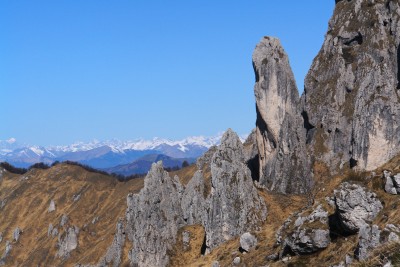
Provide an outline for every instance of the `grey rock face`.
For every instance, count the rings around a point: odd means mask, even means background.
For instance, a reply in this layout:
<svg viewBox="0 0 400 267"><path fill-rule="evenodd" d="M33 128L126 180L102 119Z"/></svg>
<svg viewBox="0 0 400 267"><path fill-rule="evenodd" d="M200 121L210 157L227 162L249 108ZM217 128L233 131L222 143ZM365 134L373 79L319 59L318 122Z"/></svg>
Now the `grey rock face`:
<svg viewBox="0 0 400 267"><path fill-rule="evenodd" d="M124 226L122 220L119 220L116 226L116 231L112 245L108 248L105 256L100 262L97 266L111 266L111 262L113 267L119 267L121 263L121 259L123 248L125 241L125 235Z"/></svg>
<svg viewBox="0 0 400 267"><path fill-rule="evenodd" d="M284 193L298 193L306 191L310 185L311 177L310 164L307 156L305 147L306 141L306 131L303 127L303 120L301 116L300 100L292 71L287 56L278 39L270 37L264 37L256 47L253 56L253 64L256 76L256 83L254 89L256 101L257 120L256 123L256 137L259 155L259 168L260 183L267 186L271 190L278 191Z"/></svg>
<svg viewBox="0 0 400 267"><path fill-rule="evenodd" d="M190 233L187 231L183 231L182 233L182 237L183 247L184 251L187 251L189 249L190 245Z"/></svg>
<svg viewBox="0 0 400 267"><path fill-rule="evenodd" d="M52 224L50 223L48 228L48 232L47 233L48 237L50 237L52 232L54 228Z"/></svg>
<svg viewBox="0 0 400 267"><path fill-rule="evenodd" d="M346 232L353 233L358 232L361 227L370 222L375 218L383 207L381 203L377 198L375 193L366 190L362 186L345 182L341 184L339 188L334 191L336 207L336 213L341 225Z"/></svg>
<svg viewBox="0 0 400 267"><path fill-rule="evenodd" d="M223 136L221 140L221 144L213 156L211 162L212 186L211 193L209 201L208 216L205 226L206 234L206 245L209 250L230 239L247 231L254 231L259 229L260 223L266 219L267 211L264 200L258 195L257 190L254 186L250 171L244 163L244 157L243 146L238 136L229 128Z"/></svg>
<svg viewBox="0 0 400 267"><path fill-rule="evenodd" d="M247 252L248 252L252 249L257 245L257 240L255 236L247 232L243 234L242 234L240 238L240 247Z"/></svg>
<svg viewBox="0 0 400 267"><path fill-rule="evenodd" d="M51 235L53 236L51 237L55 237L58 236L58 232L59 233L57 228L54 228L52 231Z"/></svg>
<svg viewBox="0 0 400 267"><path fill-rule="evenodd" d="M400 25L399 2L378 0L374 1L353 0L355 1L341 1L337 4L329 25L323 46L315 59L306 77L304 93L302 97L303 108L308 115L309 124L315 128L308 132L308 136L310 151L315 156L317 160L325 162L332 172L336 172L339 166L345 163L360 169L372 170L378 167L400 152L400 88L399 61Z"/></svg>
<svg viewBox="0 0 400 267"><path fill-rule="evenodd" d="M54 200L51 200L48 210L49 213L55 211L55 209L56 209Z"/></svg>
<svg viewBox="0 0 400 267"><path fill-rule="evenodd" d="M169 259L166 251L172 248L176 241L177 230L184 225L181 206L181 199L183 189L177 177L171 179L168 174L163 168L161 162L154 164L145 179L144 188L136 195L132 194L128 195L127 200L128 208L126 213L128 238L133 243L133 247L130 253L130 259L132 263L141 266L167 266Z"/></svg>
<svg viewBox="0 0 400 267"><path fill-rule="evenodd" d="M307 254L315 252L321 250L325 248L330 244L330 240L328 222L328 212L323 209L321 205L320 205L308 215L303 216L304 212L299 214L293 224L287 223L286 227L291 229L290 231L286 231L287 233L283 245L283 251L287 251L287 247L288 249L296 254ZM285 230L284 228L279 231Z"/></svg>
<svg viewBox="0 0 400 267"><path fill-rule="evenodd" d="M252 159L259 156L258 155L257 138L256 129L253 129L249 135L244 143L243 142L245 158L245 162L247 162Z"/></svg>
<svg viewBox="0 0 400 267"><path fill-rule="evenodd" d="M183 194L181 204L183 213L183 217L185 221L188 225L196 224L197 223L204 224L207 218L207 214L206 209L208 203L206 199L207 197L207 193L205 187L202 171L197 171L187 185Z"/></svg>
<svg viewBox="0 0 400 267"><path fill-rule="evenodd" d="M395 195L400 193L400 174L399 174L392 176L391 173L392 172L384 171L383 177L385 180L385 192Z"/></svg>
<svg viewBox="0 0 400 267"><path fill-rule="evenodd" d="M252 180L250 172L244 162L245 158L242 144L239 138L231 129L224 134L220 147L214 147L196 162L199 169L184 189L180 183L178 177L171 178L163 169L161 162L154 164L145 179L144 187L138 195L130 194L127 198L128 208L126 212L126 228L128 240L134 244L129 256L132 265L145 266L166 266L169 261L167 252L175 244L179 228L185 225L200 224L205 227L206 245L208 252L223 242L246 232L258 230L261 224L266 218L267 212L265 202L258 194ZM211 181L207 181L207 186L212 188L207 189L203 170L211 173ZM183 240L190 240L190 236L183 236Z"/></svg>
<svg viewBox="0 0 400 267"><path fill-rule="evenodd" d="M63 214L61 219L60 222L60 226L63 227L67 224L68 220L68 216L65 214Z"/></svg>
<svg viewBox="0 0 400 267"><path fill-rule="evenodd" d="M370 225L366 224L360 228L359 235L359 242L357 248L355 252L355 257L359 260L366 260L369 254L369 251L379 246L380 244L380 231L378 226L376 225L372 225L372 228Z"/></svg>
<svg viewBox="0 0 400 267"><path fill-rule="evenodd" d="M1 258L0 259L0 266L2 266L6 264L6 259L10 252L11 252L12 246L10 242L8 241L6 241L5 249L3 254Z"/></svg>
<svg viewBox="0 0 400 267"><path fill-rule="evenodd" d="M14 230L13 235L13 239L17 242L19 239L22 232L22 230L18 227Z"/></svg>
<svg viewBox="0 0 400 267"><path fill-rule="evenodd" d="M63 236L59 236L58 245L58 249L57 256L62 258L66 258L69 257L70 253L77 248L78 244L78 239L79 229L76 227L69 227Z"/></svg>
<svg viewBox="0 0 400 267"><path fill-rule="evenodd" d="M381 237L380 241L383 243L392 242L400 242L400 229L399 227L392 224L387 224L383 230L382 229Z"/></svg>

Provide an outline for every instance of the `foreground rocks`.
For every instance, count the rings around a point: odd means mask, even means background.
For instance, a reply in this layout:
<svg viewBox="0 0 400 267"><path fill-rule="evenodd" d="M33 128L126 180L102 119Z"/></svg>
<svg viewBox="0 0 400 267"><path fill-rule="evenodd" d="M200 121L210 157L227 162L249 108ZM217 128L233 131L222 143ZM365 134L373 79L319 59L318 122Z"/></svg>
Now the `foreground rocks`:
<svg viewBox="0 0 400 267"><path fill-rule="evenodd" d="M345 182L339 188L334 191L336 208L336 214L338 221L344 232L352 233L356 233L365 225L373 221L383 207L376 194L367 190L360 185L352 184Z"/></svg>
<svg viewBox="0 0 400 267"><path fill-rule="evenodd" d="M392 175L392 173L388 171L384 171L383 176L383 177L385 181L385 190L387 193L395 195L400 194L400 173L396 174L397 175Z"/></svg>
<svg viewBox="0 0 400 267"><path fill-rule="evenodd" d="M289 218L277 234L278 244L282 244L282 248L281 257L286 255L288 253L301 254L308 254L316 252L325 248L330 244L330 233L328 223L328 212L323 209L321 205L319 205L313 210L307 210L298 214L291 218Z"/></svg>

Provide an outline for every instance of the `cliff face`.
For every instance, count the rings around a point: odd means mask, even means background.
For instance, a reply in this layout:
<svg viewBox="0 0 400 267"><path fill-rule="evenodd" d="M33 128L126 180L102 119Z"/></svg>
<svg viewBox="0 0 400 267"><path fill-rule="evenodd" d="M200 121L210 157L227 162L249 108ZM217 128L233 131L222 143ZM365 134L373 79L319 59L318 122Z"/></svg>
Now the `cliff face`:
<svg viewBox="0 0 400 267"><path fill-rule="evenodd" d="M266 186L271 190L282 192L290 192L297 193L304 192L310 181L311 175L310 169L305 147L306 139L306 132L302 125L302 121L299 95L291 68L289 64L289 60L278 39L269 37L264 37L257 46L253 54L253 64L256 76L256 84L254 88L256 100L257 121L256 122L256 138L259 154L259 170L260 182Z"/></svg>
<svg viewBox="0 0 400 267"><path fill-rule="evenodd" d="M329 27L321 50L315 59L305 80L305 90L302 98L304 111L308 115L310 147L311 154L328 165L333 172L339 168L351 166L361 169L371 170L386 162L400 151L400 99L399 46L400 40L399 3L395 1L386 1L380 0L370 1L352 0L354 1L337 1L334 13L329 23Z"/></svg>
<svg viewBox="0 0 400 267"><path fill-rule="evenodd" d="M299 191L301 181L307 181L311 176L312 170L309 163L324 162L332 174L351 168L362 170L372 170L380 166L400 152L400 74L399 70L400 60L400 20L399 3L395 1L371 1L353 0L351 1L338 1L326 35L324 43L305 79L304 93L299 101L296 87L287 57L277 39L265 38L257 45L253 55L253 60L256 76L255 95L257 104L257 144L259 153L260 173L260 182L272 190L289 193Z"/></svg>

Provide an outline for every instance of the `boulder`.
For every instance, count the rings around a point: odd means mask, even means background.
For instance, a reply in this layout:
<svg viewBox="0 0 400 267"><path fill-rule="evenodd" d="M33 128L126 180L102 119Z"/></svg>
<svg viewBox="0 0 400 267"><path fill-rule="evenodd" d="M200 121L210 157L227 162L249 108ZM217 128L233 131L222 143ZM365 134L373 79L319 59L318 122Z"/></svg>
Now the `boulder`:
<svg viewBox="0 0 400 267"><path fill-rule="evenodd" d="M240 236L240 246L244 251L248 252L252 249L257 245L257 239L255 236L248 232L246 232Z"/></svg>
<svg viewBox="0 0 400 267"><path fill-rule="evenodd" d="M375 218L383 207L375 193L371 192L359 185L355 184L350 184L344 181L338 189L334 190L336 209L336 214L340 225L345 232L352 233L357 233L361 227L370 222Z"/></svg>
<svg viewBox="0 0 400 267"><path fill-rule="evenodd" d="M385 181L385 192L395 195L400 193L400 174L397 174L393 176L391 172L385 170L383 173L383 177Z"/></svg>
<svg viewBox="0 0 400 267"><path fill-rule="evenodd" d="M323 209L321 205L318 205L309 215L305 215L310 211L307 210L298 214L296 220L290 223L285 226L286 229L281 229L281 233L285 233L284 242L283 240L282 257L286 252L290 251L296 254L308 254L316 252L325 248L330 244L330 235L328 223L328 212Z"/></svg>

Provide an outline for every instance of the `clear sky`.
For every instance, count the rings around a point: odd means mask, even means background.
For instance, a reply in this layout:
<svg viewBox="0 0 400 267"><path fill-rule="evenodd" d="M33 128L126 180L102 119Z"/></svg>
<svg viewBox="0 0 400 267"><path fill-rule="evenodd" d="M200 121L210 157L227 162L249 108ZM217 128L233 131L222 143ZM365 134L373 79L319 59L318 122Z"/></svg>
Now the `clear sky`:
<svg viewBox="0 0 400 267"><path fill-rule="evenodd" d="M40 145L68 144L77 141L100 140L116 138L124 140L158 137L177 139L194 135L212 136L230 127L241 134L250 132L255 125L254 75L251 62L252 52L259 40L266 35L280 38L290 60L300 91L302 91L304 77L321 46L334 5L334 0L242 1L193 1L95 0L26 1L4 0L0 2L0 84L1 106L0 141L13 137L22 142Z"/></svg>

